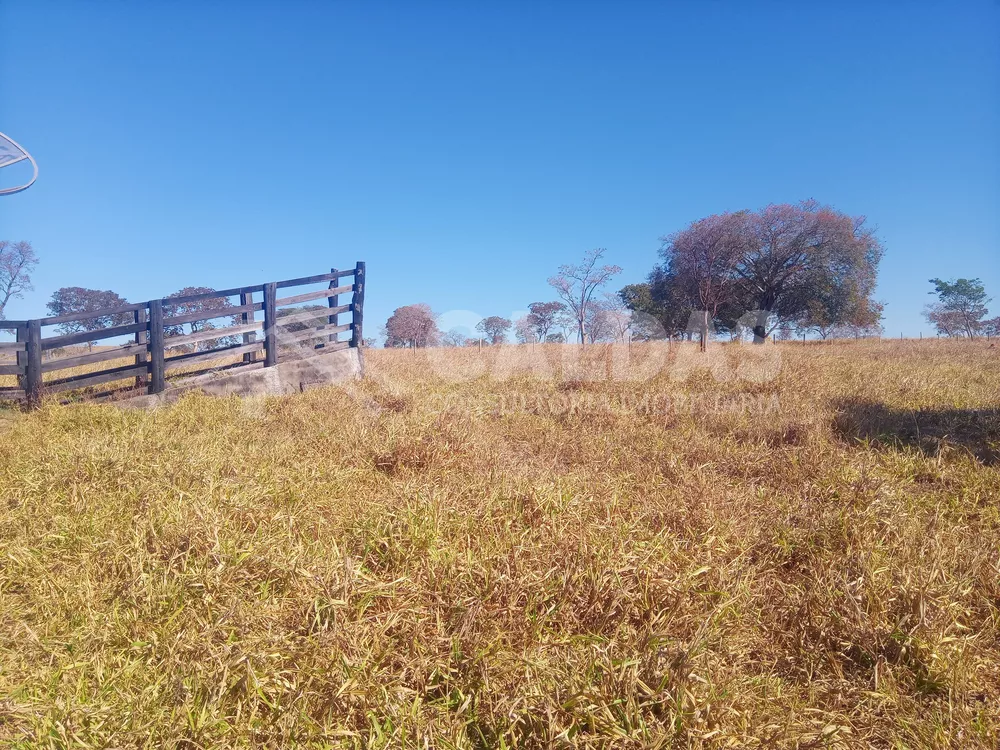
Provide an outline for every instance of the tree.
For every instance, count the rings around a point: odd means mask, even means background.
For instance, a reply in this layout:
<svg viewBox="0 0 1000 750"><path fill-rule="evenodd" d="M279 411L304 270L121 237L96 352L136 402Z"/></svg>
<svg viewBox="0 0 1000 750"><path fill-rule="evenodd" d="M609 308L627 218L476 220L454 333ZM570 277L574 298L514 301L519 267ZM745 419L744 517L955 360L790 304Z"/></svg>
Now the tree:
<svg viewBox="0 0 1000 750"><path fill-rule="evenodd" d="M1000 337L1000 316L998 316L983 322L982 332L988 336L993 337Z"/></svg>
<svg viewBox="0 0 1000 750"><path fill-rule="evenodd" d="M586 317L586 336L588 343L596 343L608 341L614 338L614 329L608 316L607 312L599 301L593 301L587 306Z"/></svg>
<svg viewBox="0 0 1000 750"><path fill-rule="evenodd" d="M30 275L38 263L37 257L30 243L25 241L13 242L5 240L0 240L0 320L4 319L4 310L11 299L22 298L24 292L33 290Z"/></svg>
<svg viewBox="0 0 1000 750"><path fill-rule="evenodd" d="M534 302L528 305L529 313L526 321L533 327L537 340L541 341L545 339L551 329L558 324L561 315L565 313L566 307L563 303L552 301L554 302Z"/></svg>
<svg viewBox="0 0 1000 750"><path fill-rule="evenodd" d="M172 299L198 295L206 295L217 291L209 287L185 287L164 298L163 317L168 318L191 314L204 314L209 315L218 310L224 311L236 306L226 297L204 297L194 300L179 302L171 302ZM225 317L225 325L238 325L240 321L239 314L231 315L223 312L213 318L193 321L186 324L168 325L164 329L165 337L183 336L187 324L189 333L194 333L213 330L219 327L214 321ZM234 345L240 341L238 336L220 336L220 338L199 342L193 348L206 351L223 346Z"/></svg>
<svg viewBox="0 0 1000 750"><path fill-rule="evenodd" d="M609 341L617 341L624 344L631 326L631 313L618 296L613 294L605 294L603 300L592 300L587 311L587 336L589 343L595 343Z"/></svg>
<svg viewBox="0 0 1000 750"><path fill-rule="evenodd" d="M683 299L677 284L673 283L673 278L657 269L651 273L647 283L629 285L619 290L618 295L624 304L633 314L632 326L634 338L646 340L661 338L665 335L672 336L685 331L692 309Z"/></svg>
<svg viewBox="0 0 1000 750"><path fill-rule="evenodd" d="M76 315L86 313L96 313L100 311L124 307L128 304L127 300L111 290L96 290L78 287L64 287L54 292L46 306L51 316ZM57 326L60 332L66 334L80 332L96 332L110 327L127 325L133 322L133 312L110 315L103 315L62 323ZM88 349L92 349L93 343L101 337L95 335L94 339L88 342Z"/></svg>
<svg viewBox="0 0 1000 750"><path fill-rule="evenodd" d="M601 304L605 313L606 321L617 341L622 344L627 340L633 324L633 317L631 311L618 294L605 293Z"/></svg>
<svg viewBox="0 0 1000 750"><path fill-rule="evenodd" d="M533 344L540 340L538 336L536 326L531 322L530 314L517 319L514 323L515 339L522 344Z"/></svg>
<svg viewBox="0 0 1000 750"><path fill-rule="evenodd" d="M477 330L485 334L489 339L490 343L495 345L502 343L505 339L507 331L511 328L512 324L510 320L497 316L490 316L480 321L476 326Z"/></svg>
<svg viewBox="0 0 1000 750"><path fill-rule="evenodd" d="M598 265L607 250L598 248L587 252L581 265L560 265L557 275L548 279L548 283L553 287L566 304L572 315L577 328L578 338L581 344L586 343L586 323L588 311L595 293L609 282L611 278L621 272L621 267L614 265Z"/></svg>
<svg viewBox="0 0 1000 750"><path fill-rule="evenodd" d="M686 229L663 238L660 253L669 266L665 271L681 296L699 312L700 341L703 350L707 344L711 322L718 318L720 308L733 300L739 277L735 271L744 239L744 212L734 214L714 215L695 222Z"/></svg>
<svg viewBox="0 0 1000 750"><path fill-rule="evenodd" d="M545 343L562 344L566 342L564 334L560 332L552 333L547 335L545 339Z"/></svg>
<svg viewBox="0 0 1000 750"><path fill-rule="evenodd" d="M460 347L465 345L468 339L467 336L457 329L451 329L441 337L441 345L452 347Z"/></svg>
<svg viewBox="0 0 1000 750"><path fill-rule="evenodd" d="M930 305L925 311L925 317L941 333L948 335L963 335L973 339L980 332L988 311L989 298L980 279L961 279L949 281L934 278L929 281L936 286L933 294L937 294L940 302Z"/></svg>
<svg viewBox="0 0 1000 750"><path fill-rule="evenodd" d="M839 299L831 299L827 297L820 297L811 301L796 327L800 332L813 332L819 335L821 339L866 336L876 332L881 333L881 323L884 307L882 303L869 300L846 307L848 299L841 295Z"/></svg>
<svg viewBox="0 0 1000 750"><path fill-rule="evenodd" d="M653 272L669 282L666 288L703 313L702 331L711 315L724 328L737 324L746 312L753 313L754 342L763 343L772 329L801 321L816 310L832 317L823 324L846 322L874 304L871 300L877 278L877 267L885 251L862 217L852 217L810 200L796 205L771 205L759 211L746 211L709 217L666 239L661 249L662 265Z"/></svg>
<svg viewBox="0 0 1000 750"><path fill-rule="evenodd" d="M440 339L440 332L437 326L437 317L428 304L418 303L397 308L385 323L386 347L426 347L436 345Z"/></svg>

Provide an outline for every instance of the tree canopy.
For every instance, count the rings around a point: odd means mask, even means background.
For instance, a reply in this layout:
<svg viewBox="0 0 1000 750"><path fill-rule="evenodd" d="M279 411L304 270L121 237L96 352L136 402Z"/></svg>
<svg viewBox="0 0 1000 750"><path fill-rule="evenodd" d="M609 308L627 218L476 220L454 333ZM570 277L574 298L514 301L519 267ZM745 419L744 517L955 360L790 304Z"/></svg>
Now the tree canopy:
<svg viewBox="0 0 1000 750"><path fill-rule="evenodd" d="M512 327L512 322L508 319L498 316L490 316L478 322L476 329L486 335L491 344L500 344L505 340L506 332Z"/></svg>
<svg viewBox="0 0 1000 750"><path fill-rule="evenodd" d="M554 288L573 316L577 329L579 342L587 343L586 326L589 310L596 292L607 284L611 278L622 271L619 265L599 264L606 252L602 247L587 251L580 265L561 265L556 275L548 279L548 283Z"/></svg>
<svg viewBox="0 0 1000 750"><path fill-rule="evenodd" d="M650 301L674 328L686 309L700 312L700 327L706 335L711 323L730 329L750 313L755 340L760 344L775 327L802 322L822 313L825 325L868 319L877 309L872 298L879 264L884 251L873 230L865 226L865 217L852 217L810 200L797 204L770 205L759 211L746 210L707 217L662 239L661 262L650 275Z"/></svg>
<svg viewBox="0 0 1000 750"><path fill-rule="evenodd" d="M440 339L440 332L437 326L437 317L426 303L418 303L397 308L387 321L385 327L385 347L424 347L436 345Z"/></svg>
<svg viewBox="0 0 1000 750"><path fill-rule="evenodd" d="M54 292L46 306L51 316L74 315L118 308L128 305L127 300L111 290L97 290L78 287L63 287ZM111 315L103 315L62 323L57 326L61 333L96 332L106 328L130 324L133 319L133 313L120 313ZM90 348L93 342L88 342Z"/></svg>
<svg viewBox="0 0 1000 750"><path fill-rule="evenodd" d="M968 279L962 278L949 281L935 278L928 281L936 286L932 294L937 294L939 301L925 308L925 316L938 332L950 336L960 335L972 338L984 332L990 299L987 295L983 284L979 278Z"/></svg>

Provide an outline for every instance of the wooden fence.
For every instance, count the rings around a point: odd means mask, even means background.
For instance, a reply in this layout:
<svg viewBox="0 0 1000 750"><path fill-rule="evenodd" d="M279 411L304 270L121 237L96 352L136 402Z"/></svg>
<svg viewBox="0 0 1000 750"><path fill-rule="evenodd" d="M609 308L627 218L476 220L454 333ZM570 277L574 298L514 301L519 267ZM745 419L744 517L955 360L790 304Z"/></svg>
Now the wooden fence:
<svg viewBox="0 0 1000 750"><path fill-rule="evenodd" d="M365 262L358 262L354 268L277 282L176 297L75 314L20 321L0 320L0 330L15 331L16 341L0 343L0 376L17 376L17 385L0 386L0 400L18 400L29 406L38 405L43 395L88 388L83 397L106 398L127 391L155 394L164 390L171 373L189 376L212 371L273 366L284 359L316 355L362 345ZM279 290L320 285L326 288L280 297ZM61 377L45 375L64 370L85 370ZM109 339L118 339L110 345L93 347L95 343ZM340 297L351 293L350 304L340 304ZM351 314L350 323L340 323L342 314ZM350 339L340 340L340 333L350 332ZM66 350L86 344L86 351ZM57 326L56 335L42 335ZM353 277L353 283L343 284L346 277ZM94 386L104 386L104 391L95 391Z"/></svg>

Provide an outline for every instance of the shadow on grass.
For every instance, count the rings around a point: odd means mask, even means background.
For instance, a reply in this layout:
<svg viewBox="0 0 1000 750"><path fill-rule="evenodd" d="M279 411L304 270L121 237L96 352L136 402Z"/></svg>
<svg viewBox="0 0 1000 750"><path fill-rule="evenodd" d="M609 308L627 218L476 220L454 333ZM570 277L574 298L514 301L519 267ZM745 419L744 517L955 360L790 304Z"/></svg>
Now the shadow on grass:
<svg viewBox="0 0 1000 750"><path fill-rule="evenodd" d="M927 455L936 456L947 447L964 449L986 466L1000 464L1000 409L894 409L880 403L848 400L837 403L834 430L847 439L866 439L877 445L899 448L915 447Z"/></svg>

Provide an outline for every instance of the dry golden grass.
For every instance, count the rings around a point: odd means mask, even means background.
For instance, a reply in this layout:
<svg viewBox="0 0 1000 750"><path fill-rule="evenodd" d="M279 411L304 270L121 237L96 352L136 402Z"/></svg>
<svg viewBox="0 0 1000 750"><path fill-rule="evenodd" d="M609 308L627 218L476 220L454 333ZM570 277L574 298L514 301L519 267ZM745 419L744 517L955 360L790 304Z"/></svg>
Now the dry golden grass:
<svg viewBox="0 0 1000 750"><path fill-rule="evenodd" d="M782 366L773 380L751 346L733 346L711 359L721 383L672 348L667 375L635 380L593 379L594 373L624 374L600 347L577 363L563 346L434 352L368 351L366 381L287 397L243 401L192 396L156 412L120 411L109 405L54 406L10 418L0 440L0 743L18 747L774 747L995 748L1000 731L1000 353L986 344L930 341L779 346ZM637 345L635 358L657 354Z"/></svg>

